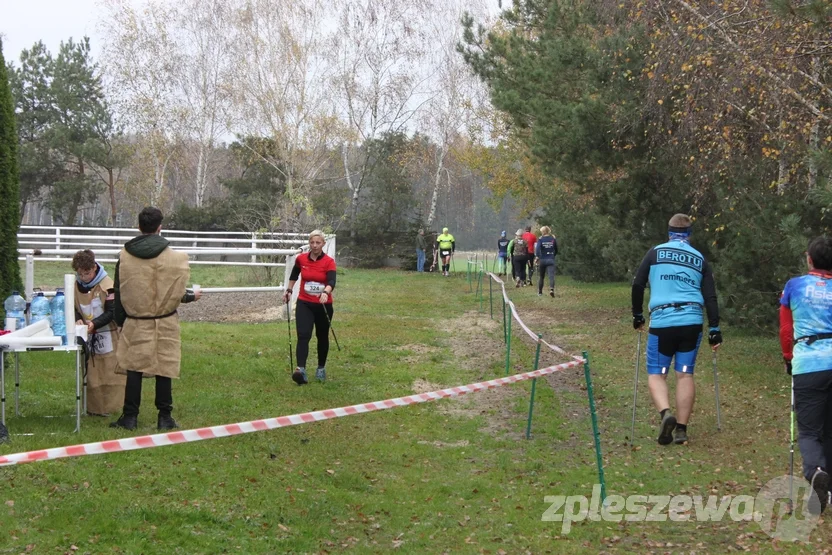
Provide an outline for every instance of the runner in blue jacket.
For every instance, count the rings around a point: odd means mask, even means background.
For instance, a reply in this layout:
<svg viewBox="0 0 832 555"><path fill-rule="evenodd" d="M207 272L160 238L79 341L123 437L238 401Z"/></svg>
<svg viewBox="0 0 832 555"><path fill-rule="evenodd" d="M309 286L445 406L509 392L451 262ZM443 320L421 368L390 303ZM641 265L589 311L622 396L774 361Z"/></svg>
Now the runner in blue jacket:
<svg viewBox="0 0 832 555"><path fill-rule="evenodd" d="M810 482L818 498L810 497L808 508L811 513L820 514L826 507L830 482L829 472L832 465L832 238L818 237L810 242L806 256L808 274L788 280L780 299L780 341L787 373L792 375L792 384L798 428L798 441L803 462L804 477Z"/></svg>
<svg viewBox="0 0 832 555"><path fill-rule="evenodd" d="M651 289L649 305L650 325L646 352L649 390L654 403L661 416L659 444L666 445L672 442L679 444L687 442L687 425L694 405L695 389L693 378L694 366L702 335L704 312L708 315L709 327L708 342L714 351L722 344L716 290L711 267L703 255L689 244L692 221L686 214L676 214L669 221L669 241L652 248L644 258L635 276L632 287L632 303L633 325L636 330L642 330L646 321L642 311L645 287L649 284ZM677 416L671 414L666 380L672 359L675 359Z"/></svg>

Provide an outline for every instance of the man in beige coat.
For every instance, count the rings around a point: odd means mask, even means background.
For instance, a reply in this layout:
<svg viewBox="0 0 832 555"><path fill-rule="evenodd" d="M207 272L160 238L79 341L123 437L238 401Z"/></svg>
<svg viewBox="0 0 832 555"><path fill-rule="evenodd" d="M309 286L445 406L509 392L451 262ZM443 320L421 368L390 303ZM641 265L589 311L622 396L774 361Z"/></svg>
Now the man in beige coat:
<svg viewBox="0 0 832 555"><path fill-rule="evenodd" d="M139 228L142 234L127 242L120 253L115 272L115 319L121 330L117 352L119 369L127 374L123 411L121 417L110 426L134 430L137 426L143 377L156 377L155 405L158 410L157 428L162 431L179 427L172 417L172 378L179 378L181 353L180 329L177 309L180 303L198 300L202 293L185 290L189 277L188 255L170 250L168 241L160 235L163 216L159 209L147 206L139 215Z"/></svg>

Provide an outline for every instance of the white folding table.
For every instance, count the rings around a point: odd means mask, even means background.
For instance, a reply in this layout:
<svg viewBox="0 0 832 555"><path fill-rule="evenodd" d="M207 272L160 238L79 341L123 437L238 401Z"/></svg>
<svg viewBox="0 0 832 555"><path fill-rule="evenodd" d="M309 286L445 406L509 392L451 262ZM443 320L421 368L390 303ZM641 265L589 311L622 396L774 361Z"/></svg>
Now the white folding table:
<svg viewBox="0 0 832 555"><path fill-rule="evenodd" d="M32 347L20 347L0 346L0 422L6 425L5 358L7 354L14 353L15 381L15 415L20 417L20 406L19 399L20 381L19 358L20 353L49 352L58 352L75 353L75 371L76 375L75 386L76 416L76 425L75 432L80 432L82 408L82 392L84 409L86 404L86 378L83 371L82 356L84 356L84 348L79 345L69 345L49 347L42 346Z"/></svg>

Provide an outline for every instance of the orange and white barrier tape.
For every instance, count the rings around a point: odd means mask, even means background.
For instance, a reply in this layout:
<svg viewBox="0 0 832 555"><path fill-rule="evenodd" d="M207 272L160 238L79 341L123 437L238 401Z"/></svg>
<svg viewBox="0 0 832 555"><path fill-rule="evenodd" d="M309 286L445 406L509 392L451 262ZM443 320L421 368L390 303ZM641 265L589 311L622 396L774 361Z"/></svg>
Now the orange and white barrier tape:
<svg viewBox="0 0 832 555"><path fill-rule="evenodd" d="M538 337L521 319L513 302L508 298L504 283L499 277L488 271L489 276L501 285L502 293L504 300L508 305L513 318L534 342L539 342L553 351L570 357L583 363L583 359L577 355L573 355L558 346L553 345Z"/></svg>
<svg viewBox="0 0 832 555"><path fill-rule="evenodd" d="M210 427L70 446L0 456L0 467L25 463L63 458L151 448L230 436L268 430L392 408L459 396L469 393L498 387L543 376L572 367L581 365L585 361L581 359L529 372L492 380L403 397L345 407L219 426Z"/></svg>

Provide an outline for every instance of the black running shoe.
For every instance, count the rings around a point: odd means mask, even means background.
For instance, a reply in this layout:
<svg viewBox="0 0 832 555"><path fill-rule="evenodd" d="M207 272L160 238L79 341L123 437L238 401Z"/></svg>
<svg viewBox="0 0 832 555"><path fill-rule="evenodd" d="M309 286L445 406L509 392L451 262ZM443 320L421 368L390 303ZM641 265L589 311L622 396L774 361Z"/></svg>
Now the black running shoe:
<svg viewBox="0 0 832 555"><path fill-rule="evenodd" d="M121 415L117 421L110 423L109 428L119 428L129 430L136 430L137 426L137 416Z"/></svg>
<svg viewBox="0 0 832 555"><path fill-rule="evenodd" d="M552 288L550 288L549 293L550 297L554 298L555 294L554 293L554 289Z"/></svg>
<svg viewBox="0 0 832 555"><path fill-rule="evenodd" d="M688 442L688 437L685 430L682 430L678 428L674 432L674 444L684 444Z"/></svg>
<svg viewBox="0 0 832 555"><path fill-rule="evenodd" d="M165 414L160 412L157 419L157 429L161 431L171 430L179 428L177 423L169 413Z"/></svg>
<svg viewBox="0 0 832 555"><path fill-rule="evenodd" d="M817 515L821 514L824 510L829 500L829 485L830 479L829 474L819 467L812 476L811 485L815 495L811 495L809 499L808 508L810 514Z"/></svg>
<svg viewBox="0 0 832 555"><path fill-rule="evenodd" d="M673 432L675 429L677 422L676 418L668 411L662 419L660 429L660 433L657 440L660 445L667 445L673 442Z"/></svg>

